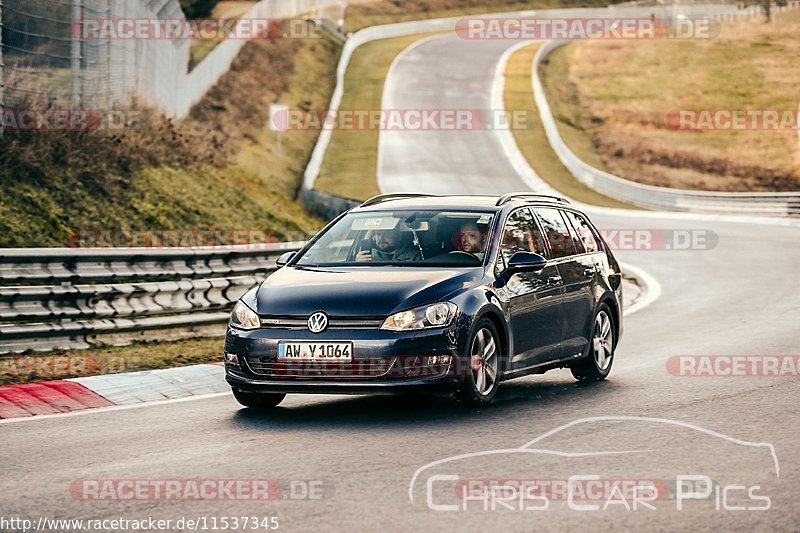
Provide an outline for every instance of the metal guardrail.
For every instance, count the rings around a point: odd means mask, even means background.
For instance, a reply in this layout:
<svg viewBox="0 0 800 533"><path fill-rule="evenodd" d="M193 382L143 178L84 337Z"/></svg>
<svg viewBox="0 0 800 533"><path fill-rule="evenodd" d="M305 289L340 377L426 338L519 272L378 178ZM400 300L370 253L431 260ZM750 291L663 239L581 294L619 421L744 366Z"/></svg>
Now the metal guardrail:
<svg viewBox="0 0 800 533"><path fill-rule="evenodd" d="M563 164L577 180L599 193L643 207L659 210L712 213L726 213L774 216L800 216L800 192L764 192L742 193L685 190L647 185L628 180L593 167L583 161L571 151L561 136L538 75L540 64L551 52L572 41L548 41L538 50L533 62L532 77L535 99L547 137L553 149ZM751 17L758 14L760 7L754 6L734 13L720 13L716 17L728 20L734 15L738 17ZM791 7L800 6L800 2L792 2Z"/></svg>
<svg viewBox="0 0 800 533"><path fill-rule="evenodd" d="M135 338L156 338L179 331L190 333L209 326L218 327L227 321L230 309L240 296L259 283L277 268L275 261L282 253L299 249L303 243L278 243L252 246L193 248L65 249L0 249L0 354L36 350L84 348L97 344L125 341Z"/></svg>
<svg viewBox="0 0 800 533"><path fill-rule="evenodd" d="M341 27L329 20L317 18L310 20L314 25L341 43L345 43L347 40L347 36L342 32Z"/></svg>
<svg viewBox="0 0 800 533"><path fill-rule="evenodd" d="M303 202L306 208L321 218L328 220L332 220L345 211L360 205L362 201L342 197L329 193L315 189L305 189L302 193Z"/></svg>

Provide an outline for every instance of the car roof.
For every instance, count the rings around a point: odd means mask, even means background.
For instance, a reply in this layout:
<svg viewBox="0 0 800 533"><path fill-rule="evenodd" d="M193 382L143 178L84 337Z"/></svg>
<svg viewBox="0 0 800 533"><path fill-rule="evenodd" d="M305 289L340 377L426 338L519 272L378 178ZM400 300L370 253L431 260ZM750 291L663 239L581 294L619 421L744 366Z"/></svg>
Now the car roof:
<svg viewBox="0 0 800 533"><path fill-rule="evenodd" d="M495 195L421 195L413 196L381 199L373 204L371 200L353 209L354 212L379 211L387 211L403 209L428 209L433 210L460 209L471 209L482 211L499 212L505 205L527 205L542 204L550 206L567 207L571 204L543 198L536 199L529 197L512 198L498 206L501 196Z"/></svg>

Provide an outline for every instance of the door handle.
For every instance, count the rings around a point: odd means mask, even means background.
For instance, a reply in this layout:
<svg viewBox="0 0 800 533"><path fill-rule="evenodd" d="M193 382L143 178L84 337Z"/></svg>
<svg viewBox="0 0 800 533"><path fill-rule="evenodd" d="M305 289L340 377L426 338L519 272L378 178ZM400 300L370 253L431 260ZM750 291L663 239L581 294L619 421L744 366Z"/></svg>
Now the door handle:
<svg viewBox="0 0 800 533"><path fill-rule="evenodd" d="M557 276L551 276L547 278L547 284L550 285L556 285L560 284L562 280L561 276L555 275Z"/></svg>
<svg viewBox="0 0 800 533"><path fill-rule="evenodd" d="M585 277L590 278L594 276L595 274L595 270L593 269L588 269L588 268L583 271L584 278Z"/></svg>

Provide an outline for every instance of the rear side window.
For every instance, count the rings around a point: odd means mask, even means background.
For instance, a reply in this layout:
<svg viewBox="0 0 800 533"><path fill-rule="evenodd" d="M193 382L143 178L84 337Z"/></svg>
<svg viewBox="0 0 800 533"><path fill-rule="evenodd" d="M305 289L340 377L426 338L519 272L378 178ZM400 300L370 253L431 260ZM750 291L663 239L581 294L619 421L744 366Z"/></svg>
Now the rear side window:
<svg viewBox="0 0 800 533"><path fill-rule="evenodd" d="M591 227L585 217L568 211L565 212L565 214L568 219L577 233L580 243L579 250L580 252L580 246L583 246L584 250L589 253L594 253L599 251L600 247L597 239Z"/></svg>
<svg viewBox="0 0 800 533"><path fill-rule="evenodd" d="M535 211L540 220L545 234L550 244L551 252L551 258L555 259L577 254L577 249L574 240L567 223L559 210L550 208L537 208Z"/></svg>
<svg viewBox="0 0 800 533"><path fill-rule="evenodd" d="M502 236L501 249L503 258L507 264L513 254L520 251L545 254L544 243L541 234L533 216L527 208L523 208L512 213L507 220Z"/></svg>

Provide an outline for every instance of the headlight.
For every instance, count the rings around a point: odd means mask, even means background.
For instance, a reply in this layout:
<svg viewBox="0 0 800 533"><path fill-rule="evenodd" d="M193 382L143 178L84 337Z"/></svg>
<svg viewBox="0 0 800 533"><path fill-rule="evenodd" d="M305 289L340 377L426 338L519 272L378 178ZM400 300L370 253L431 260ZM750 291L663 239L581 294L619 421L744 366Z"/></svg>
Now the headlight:
<svg viewBox="0 0 800 533"><path fill-rule="evenodd" d="M386 319L381 328L382 330L399 331L405 331L444 327L449 325L452 321L456 314L458 309L455 304L448 302L442 302L394 314Z"/></svg>
<svg viewBox="0 0 800 533"><path fill-rule="evenodd" d="M257 314L241 301L238 301L234 307L231 316L229 324L234 327L247 330L260 328L260 320Z"/></svg>

